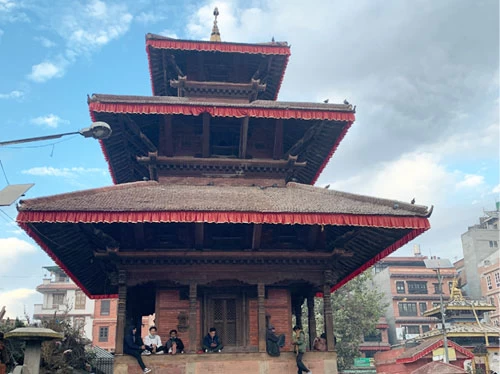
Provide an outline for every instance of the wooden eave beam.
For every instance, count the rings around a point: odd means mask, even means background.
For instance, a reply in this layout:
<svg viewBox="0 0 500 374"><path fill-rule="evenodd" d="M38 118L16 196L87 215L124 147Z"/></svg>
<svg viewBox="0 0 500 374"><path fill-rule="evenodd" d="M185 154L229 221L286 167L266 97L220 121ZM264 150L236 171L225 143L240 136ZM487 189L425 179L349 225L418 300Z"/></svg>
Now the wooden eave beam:
<svg viewBox="0 0 500 374"><path fill-rule="evenodd" d="M173 157L174 153L173 138L172 115L164 115L162 123L160 125L160 133L159 140L160 138L159 151L159 156Z"/></svg>
<svg viewBox="0 0 500 374"><path fill-rule="evenodd" d="M158 165L171 165L175 166L177 165L200 166L205 167L217 165L244 169L247 168L258 167L279 168L288 169L292 167L296 168L301 168L307 166L307 162L296 162L296 157L291 157L287 160L247 159L244 160L240 159L222 158L212 159L214 158L206 159L182 156L176 157L172 157L158 156L156 160L155 160ZM138 163L147 165L151 162L150 157L137 156Z"/></svg>
<svg viewBox="0 0 500 374"><path fill-rule="evenodd" d="M205 229L204 223L195 223L195 249L203 249L204 245L204 227Z"/></svg>
<svg viewBox="0 0 500 374"><path fill-rule="evenodd" d="M134 135L138 136L145 145L150 152L157 152L157 148L151 140L142 132L140 128L131 118L127 116L125 121L127 125L127 126L134 134Z"/></svg>
<svg viewBox="0 0 500 374"><path fill-rule="evenodd" d="M206 251L192 251L188 249L172 251L166 250L156 250L146 249L143 251L137 252L121 251L116 254L118 257L127 258L159 258L163 257L174 258L191 258L195 259L199 258L203 259L216 258L239 258L243 259L262 258L266 258L270 259L275 258L306 259L329 259L332 257L331 253L323 252L313 252L313 253L305 251L298 252L294 251L274 251L270 252L260 251L252 252L243 250L235 252L220 251L216 250ZM103 252L93 254L97 257L105 257L108 255ZM201 232L204 230L200 230L198 236L199 234L201 239ZM196 225L203 225L202 222Z"/></svg>
<svg viewBox="0 0 500 374"><path fill-rule="evenodd" d="M313 125L305 132L303 137L301 138L286 152L285 157L286 159L290 155L296 156L302 153L319 131L323 125L323 122L320 122Z"/></svg>
<svg viewBox="0 0 500 374"><path fill-rule="evenodd" d="M316 248L317 238L318 240L318 235L320 231L320 226L318 225L311 225L311 227L309 229L308 239L307 246L309 250L313 250Z"/></svg>
<svg viewBox="0 0 500 374"><path fill-rule="evenodd" d="M135 245L137 249L142 250L145 248L144 223L137 223L133 225L134 231Z"/></svg>
<svg viewBox="0 0 500 374"><path fill-rule="evenodd" d="M253 250L257 250L260 249L261 245L262 225L263 224L254 224L253 226L252 239L252 248Z"/></svg>
<svg viewBox="0 0 500 374"><path fill-rule="evenodd" d="M162 57L163 71L163 75L164 91L165 95L168 95L168 87L169 83L168 78L168 64L166 56L166 51L164 50L162 50Z"/></svg>

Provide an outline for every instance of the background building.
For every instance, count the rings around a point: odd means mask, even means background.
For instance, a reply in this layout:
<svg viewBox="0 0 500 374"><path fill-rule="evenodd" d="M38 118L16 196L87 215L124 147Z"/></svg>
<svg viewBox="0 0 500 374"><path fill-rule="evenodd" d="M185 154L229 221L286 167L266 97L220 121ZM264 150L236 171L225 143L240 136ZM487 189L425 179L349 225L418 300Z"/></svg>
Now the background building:
<svg viewBox="0 0 500 374"><path fill-rule="evenodd" d="M74 327L80 327L88 339L92 340L92 323L94 311L94 301L88 298L70 278L58 266L49 266L44 268L47 272L43 279L43 283L35 289L43 295L43 304L34 304L34 319L37 320L49 319L55 316L65 316L70 320Z"/></svg>
<svg viewBox="0 0 500 374"><path fill-rule="evenodd" d="M478 269L481 283L481 293L488 303L495 306L496 310L488 313L486 320L496 326L500 326L500 307L499 309L500 301L500 250L497 249L496 251L484 260L483 260Z"/></svg>
<svg viewBox="0 0 500 374"><path fill-rule="evenodd" d="M373 280L378 289L385 294L385 301L389 303L385 316L387 320L389 340L390 344L396 344L424 333L434 328L438 321L434 318L424 317L423 312L439 304L440 295L437 275L434 270L426 268L424 262L425 256L420 256L419 250L414 257L388 257L377 263L374 267L374 275ZM443 280L443 299L448 301L453 278L456 274L455 269L441 269Z"/></svg>
<svg viewBox="0 0 500 374"><path fill-rule="evenodd" d="M484 260L499 250L499 235L500 233L498 224L499 212L499 205L497 202L496 211L486 211L484 216L479 218L479 224L469 227L467 231L462 236L462 244L464 260L464 270L466 273L466 279L467 283L463 285L463 290L466 295L477 300L482 296L481 291L481 285L480 272L477 270Z"/></svg>
<svg viewBox="0 0 500 374"><path fill-rule="evenodd" d="M116 328L117 316L117 299L100 299L95 301L95 306L93 316L93 345L114 353L115 347Z"/></svg>

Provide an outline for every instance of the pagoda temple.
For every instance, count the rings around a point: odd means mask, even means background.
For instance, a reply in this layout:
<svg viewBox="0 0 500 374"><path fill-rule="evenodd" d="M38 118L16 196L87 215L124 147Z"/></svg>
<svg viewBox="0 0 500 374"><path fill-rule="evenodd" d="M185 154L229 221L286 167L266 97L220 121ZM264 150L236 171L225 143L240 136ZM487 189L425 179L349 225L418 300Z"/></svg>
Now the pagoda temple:
<svg viewBox="0 0 500 374"><path fill-rule="evenodd" d="M125 325L141 326L141 316L155 314L159 335L166 338L170 329L177 329L186 346L186 355L145 357L146 364L157 372L196 373L289 373L296 368L290 340L293 315L300 325L302 305L307 302L309 341L322 331L316 331L314 296L323 297L328 352L307 352L304 361L314 373L337 373L330 293L429 228L430 210L424 206L330 190L313 186L356 118L352 104L281 102L276 100L290 55L290 46L285 42L247 44L222 41L215 21L210 41L181 40L150 34L145 37L153 96L127 96L94 94L87 99L92 120L109 123L113 134L100 144L114 182L112 186L19 201L17 222L92 299L118 297L115 373L139 373L136 360L122 354ZM277 358L266 355L265 333L270 323L288 337L284 352ZM216 327L225 347L222 354L196 354L209 328Z"/></svg>

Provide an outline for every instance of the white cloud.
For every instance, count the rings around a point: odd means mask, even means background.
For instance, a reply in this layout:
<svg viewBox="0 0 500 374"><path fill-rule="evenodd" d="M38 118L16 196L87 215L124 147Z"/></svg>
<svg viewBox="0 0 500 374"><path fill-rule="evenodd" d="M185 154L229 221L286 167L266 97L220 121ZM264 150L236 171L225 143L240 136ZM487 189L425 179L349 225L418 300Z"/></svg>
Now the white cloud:
<svg viewBox="0 0 500 374"><path fill-rule="evenodd" d="M15 237L11 237L7 238L0 238L0 264L3 264L0 267L0 274L4 274L11 270L14 266L23 256L27 256L31 255L36 252L35 246L30 243Z"/></svg>
<svg viewBox="0 0 500 374"><path fill-rule="evenodd" d="M1 36L5 33L4 32L1 28L0 31L0 37L3 37Z"/></svg>
<svg viewBox="0 0 500 374"><path fill-rule="evenodd" d="M138 14L138 15L134 17L135 21L148 25L161 21L166 19L166 17L162 14L154 12L142 12Z"/></svg>
<svg viewBox="0 0 500 374"><path fill-rule="evenodd" d="M160 35L172 38L178 39L178 35L174 32L168 29L166 29L158 33Z"/></svg>
<svg viewBox="0 0 500 374"><path fill-rule="evenodd" d="M42 83L49 80L53 78L58 78L63 76L65 71L64 67L65 67L66 63L59 64L54 62L45 61L38 64L32 66L32 72L28 76L29 79L33 81L38 83Z"/></svg>
<svg viewBox="0 0 500 374"><path fill-rule="evenodd" d="M466 174L463 179L459 182L457 184L457 188L466 188L477 187L483 184L484 182L484 176L480 175L470 174Z"/></svg>
<svg viewBox="0 0 500 374"><path fill-rule="evenodd" d="M16 90L14 90L10 92L5 94L0 94L0 99L18 99L23 97L24 96L24 92Z"/></svg>
<svg viewBox="0 0 500 374"><path fill-rule="evenodd" d="M6 317L13 319L17 317L24 318L24 314L27 307L30 307L33 300L28 300L37 295L37 291L33 289L25 288L18 288L4 292L0 292L0 300L4 301L2 303L6 308Z"/></svg>
<svg viewBox="0 0 500 374"><path fill-rule="evenodd" d="M46 126L52 128L56 128L60 125L67 124L69 123L69 121L61 119L60 117L54 114L49 114L45 116L41 116L31 119L31 123L41 126Z"/></svg>
<svg viewBox="0 0 500 374"><path fill-rule="evenodd" d="M500 193L500 184L496 185L492 190L492 193L498 193L496 194Z"/></svg>
<svg viewBox="0 0 500 374"><path fill-rule="evenodd" d="M41 43L42 45L43 46L47 48L51 48L56 46L56 43L49 39L45 37L41 36L39 37L35 37L35 40Z"/></svg>
<svg viewBox="0 0 500 374"><path fill-rule="evenodd" d="M23 1L19 0L0 0L0 21L14 22L18 21L22 21L29 22L29 19L25 13L21 11L25 6Z"/></svg>
<svg viewBox="0 0 500 374"><path fill-rule="evenodd" d="M86 174L99 174L106 175L106 169L94 168L73 167L71 168L56 168L48 166L44 166L42 167L36 167L25 170L22 170L22 174L32 175L39 176L48 176L70 178L76 178L79 176Z"/></svg>

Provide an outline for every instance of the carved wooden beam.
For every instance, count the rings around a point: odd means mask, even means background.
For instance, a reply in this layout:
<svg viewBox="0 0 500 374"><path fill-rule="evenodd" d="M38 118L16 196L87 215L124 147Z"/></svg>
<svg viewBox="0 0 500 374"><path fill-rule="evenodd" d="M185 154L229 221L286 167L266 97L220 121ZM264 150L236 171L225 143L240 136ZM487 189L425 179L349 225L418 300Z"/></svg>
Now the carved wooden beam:
<svg viewBox="0 0 500 374"><path fill-rule="evenodd" d="M166 52L164 49L162 52L162 56L163 74L163 80L165 95L169 94L168 93L168 64L166 56Z"/></svg>
<svg viewBox="0 0 500 374"><path fill-rule="evenodd" d="M289 155L298 155L304 151L307 147L311 141L321 129L323 126L323 122L321 122L313 125L305 132L303 137L296 142L285 154L285 159Z"/></svg>
<svg viewBox="0 0 500 374"><path fill-rule="evenodd" d="M148 157L150 161L149 161L148 165L149 175L149 179L158 181L157 156L158 158L158 156L156 152L149 152Z"/></svg>
<svg viewBox="0 0 500 374"><path fill-rule="evenodd" d="M247 116L243 118L242 119L240 131L240 137L239 158L241 159L245 159L246 157L247 149L248 137L249 117Z"/></svg>
<svg viewBox="0 0 500 374"><path fill-rule="evenodd" d="M169 63L172 65L175 71L179 77L185 77L185 75L180 68L175 60L175 56L174 55L170 55L168 58Z"/></svg>
<svg viewBox="0 0 500 374"><path fill-rule="evenodd" d="M145 247L144 225L143 223L142 223L137 223L133 225L134 231L135 243L136 249L143 250Z"/></svg>
<svg viewBox="0 0 500 374"><path fill-rule="evenodd" d="M258 301L258 346L259 352L266 352L266 329L265 322L266 324L265 301L265 287L264 283L258 283L257 287Z"/></svg>
<svg viewBox="0 0 500 374"><path fill-rule="evenodd" d="M173 138L172 115L164 115L163 123L160 127L160 146L161 156L173 157L174 153Z"/></svg>
<svg viewBox="0 0 500 374"><path fill-rule="evenodd" d="M202 152L202 157L206 158L210 157L210 114L206 112L202 114L203 123L203 127Z"/></svg>
<svg viewBox="0 0 500 374"><path fill-rule="evenodd" d="M309 232L307 246L309 250L314 250L316 246L317 241L319 232L320 232L320 226L318 225L313 225L309 228Z"/></svg>

